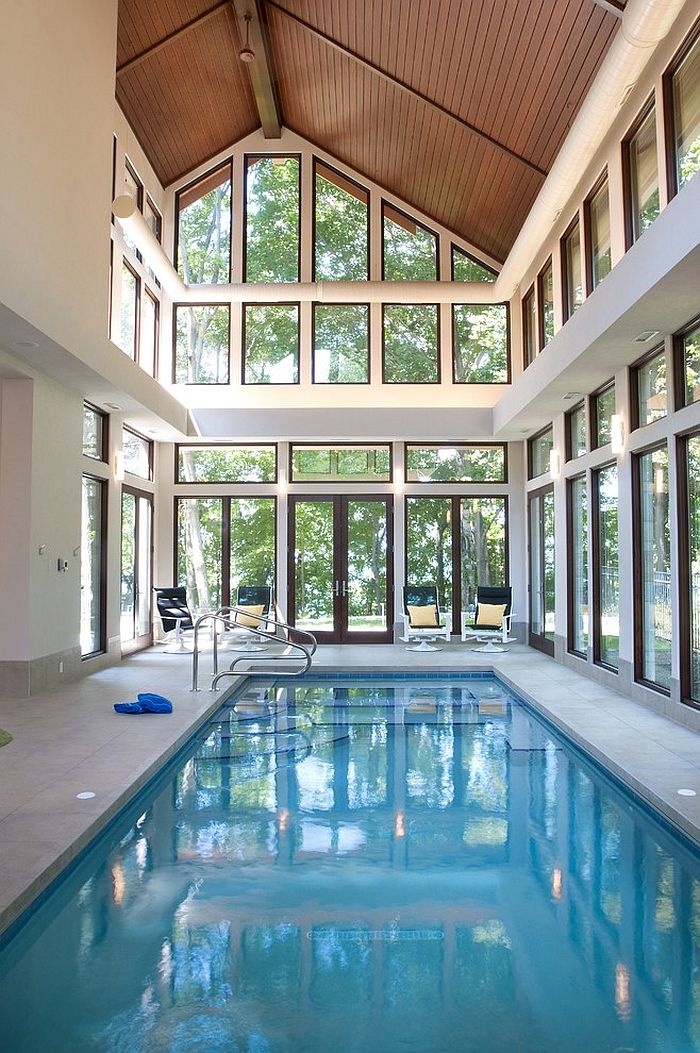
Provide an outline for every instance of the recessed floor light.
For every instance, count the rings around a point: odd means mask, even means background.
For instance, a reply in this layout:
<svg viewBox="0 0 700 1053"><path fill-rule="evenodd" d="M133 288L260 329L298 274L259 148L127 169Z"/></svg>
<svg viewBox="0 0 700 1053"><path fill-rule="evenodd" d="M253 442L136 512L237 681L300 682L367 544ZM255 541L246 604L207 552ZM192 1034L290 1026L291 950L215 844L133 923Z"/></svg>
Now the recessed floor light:
<svg viewBox="0 0 700 1053"><path fill-rule="evenodd" d="M96 795L93 791L82 791L76 795L76 798L81 800L86 799L94 798Z"/></svg>
<svg viewBox="0 0 700 1053"><path fill-rule="evenodd" d="M681 788L677 790L677 794L682 796L693 797L697 795L695 790L688 788Z"/></svg>

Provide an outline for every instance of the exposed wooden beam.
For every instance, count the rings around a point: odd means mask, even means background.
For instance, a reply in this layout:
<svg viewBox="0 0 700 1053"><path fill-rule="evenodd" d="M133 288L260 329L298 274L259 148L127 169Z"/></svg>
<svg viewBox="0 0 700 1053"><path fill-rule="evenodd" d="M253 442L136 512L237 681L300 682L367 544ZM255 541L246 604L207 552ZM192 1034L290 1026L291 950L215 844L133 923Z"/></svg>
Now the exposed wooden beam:
<svg viewBox="0 0 700 1053"><path fill-rule="evenodd" d="M593 0L594 4L600 7L609 13L621 19L623 17L625 9L625 4L624 0Z"/></svg>
<svg viewBox="0 0 700 1053"><path fill-rule="evenodd" d="M265 16L259 0L231 0L235 15L241 41L246 40L246 21L249 16L249 46L255 57L245 64L247 69L264 136L268 139L276 139L281 137L281 125L280 112L274 82Z"/></svg>
<svg viewBox="0 0 700 1053"><path fill-rule="evenodd" d="M229 6L231 0L220 0L209 9L172 32L130 59L118 66L116 71L118 76L123 74L137 66L195 28L205 23L214 17L222 10Z"/></svg>
<svg viewBox="0 0 700 1053"><path fill-rule="evenodd" d="M286 9L274 0L265 0L266 5L292 21L334 50L354 60L386 82L417 98L447 118L474 134L544 178L549 173L527 158L513 150L476 126L465 120L400 79L396 78L358 53L341 44L306 21Z"/></svg>

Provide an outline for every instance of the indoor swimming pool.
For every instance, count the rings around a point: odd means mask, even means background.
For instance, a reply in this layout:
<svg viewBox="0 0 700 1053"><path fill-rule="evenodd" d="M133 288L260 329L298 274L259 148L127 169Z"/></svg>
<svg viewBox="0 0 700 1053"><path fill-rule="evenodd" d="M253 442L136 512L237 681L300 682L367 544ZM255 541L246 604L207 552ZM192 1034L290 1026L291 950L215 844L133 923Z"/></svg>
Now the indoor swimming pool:
<svg viewBox="0 0 700 1053"><path fill-rule="evenodd" d="M486 1053L686 1053L700 1050L700 855L541 720L492 676L471 673L450 677L324 675L267 687L249 687L227 701L171 765L134 802L12 935L0 952L0 1048L6 1053L446 1053L453 1050Z"/></svg>

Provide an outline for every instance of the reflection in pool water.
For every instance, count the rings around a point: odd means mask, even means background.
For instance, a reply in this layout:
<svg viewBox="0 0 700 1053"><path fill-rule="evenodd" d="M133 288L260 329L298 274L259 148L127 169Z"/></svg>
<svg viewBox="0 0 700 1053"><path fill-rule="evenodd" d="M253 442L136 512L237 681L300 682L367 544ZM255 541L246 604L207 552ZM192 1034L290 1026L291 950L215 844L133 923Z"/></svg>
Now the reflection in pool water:
<svg viewBox="0 0 700 1053"><path fill-rule="evenodd" d="M160 788L65 880L0 956L0 1046L9 1053L123 1053L294 1053L478 1050L482 1053L542 1053L567 1049L598 1053L689 1053L700 1048L700 871L697 856L545 728L492 679L309 681L264 691L258 688L221 712Z"/></svg>

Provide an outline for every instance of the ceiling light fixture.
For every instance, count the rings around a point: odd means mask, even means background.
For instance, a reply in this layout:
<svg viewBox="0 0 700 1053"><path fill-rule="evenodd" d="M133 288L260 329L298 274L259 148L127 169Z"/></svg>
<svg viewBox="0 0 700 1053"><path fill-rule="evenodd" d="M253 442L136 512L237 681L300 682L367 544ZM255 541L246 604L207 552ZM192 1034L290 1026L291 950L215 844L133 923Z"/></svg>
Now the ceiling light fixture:
<svg viewBox="0 0 700 1053"><path fill-rule="evenodd" d="M659 335L660 331L652 331L650 330L641 332L638 336L634 338L634 342L647 342L655 337Z"/></svg>
<svg viewBox="0 0 700 1053"><path fill-rule="evenodd" d="M239 52L239 56L240 60L246 63L251 63L255 58L255 53L251 48L249 42L249 32L252 16L250 13L246 13L244 17L246 25L246 34L245 45Z"/></svg>

